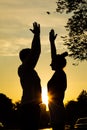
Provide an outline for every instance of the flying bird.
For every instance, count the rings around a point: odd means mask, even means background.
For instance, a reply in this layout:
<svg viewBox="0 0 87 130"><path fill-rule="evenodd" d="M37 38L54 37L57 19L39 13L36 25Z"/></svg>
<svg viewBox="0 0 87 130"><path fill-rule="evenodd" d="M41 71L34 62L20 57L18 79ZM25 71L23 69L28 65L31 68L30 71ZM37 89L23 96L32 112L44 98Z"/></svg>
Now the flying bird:
<svg viewBox="0 0 87 130"><path fill-rule="evenodd" d="M49 11L46 12L49 16L50 12Z"/></svg>

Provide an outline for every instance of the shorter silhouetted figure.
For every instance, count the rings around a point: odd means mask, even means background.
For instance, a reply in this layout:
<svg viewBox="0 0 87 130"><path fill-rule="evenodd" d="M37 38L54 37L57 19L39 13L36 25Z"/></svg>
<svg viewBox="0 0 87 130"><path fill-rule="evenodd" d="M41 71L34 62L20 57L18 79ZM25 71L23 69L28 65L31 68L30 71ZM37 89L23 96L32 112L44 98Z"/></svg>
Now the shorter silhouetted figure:
<svg viewBox="0 0 87 130"><path fill-rule="evenodd" d="M25 130L29 129L27 130L37 130L38 128L40 116L40 108L39 104L42 102L41 99L41 86L40 79L37 73L34 68L35 68L36 65L39 58L40 52L41 52L40 37L40 25L35 22L33 24L33 29L30 29L30 30L34 35L32 42L31 50L30 48L26 48L20 51L19 56L22 62L23 63L19 66L18 70L18 74L20 78L20 82L23 90L23 93L21 101L20 116L21 129Z"/></svg>
<svg viewBox="0 0 87 130"><path fill-rule="evenodd" d="M55 71L51 79L49 80L47 85L48 89L49 103L49 107L51 118L51 123L53 130L64 130L65 120L65 111L63 102L65 91L67 87L67 80L65 72L64 73L63 69L66 65L66 61L65 57L69 54L66 52L65 52L61 54L56 54L55 40L57 36L57 33L56 35L53 29L52 29L49 34L49 37L51 49L51 56L52 60L51 65L53 71Z"/></svg>

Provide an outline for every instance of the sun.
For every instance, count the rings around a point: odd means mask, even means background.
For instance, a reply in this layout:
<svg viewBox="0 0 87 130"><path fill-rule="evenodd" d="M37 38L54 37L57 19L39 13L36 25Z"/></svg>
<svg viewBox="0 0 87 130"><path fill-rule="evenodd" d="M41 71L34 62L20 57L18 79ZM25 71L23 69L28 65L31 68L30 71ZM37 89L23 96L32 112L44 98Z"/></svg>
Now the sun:
<svg viewBox="0 0 87 130"><path fill-rule="evenodd" d="M47 89L48 88L44 87L42 89L42 101L45 105L46 103L46 107L48 110L48 98Z"/></svg>

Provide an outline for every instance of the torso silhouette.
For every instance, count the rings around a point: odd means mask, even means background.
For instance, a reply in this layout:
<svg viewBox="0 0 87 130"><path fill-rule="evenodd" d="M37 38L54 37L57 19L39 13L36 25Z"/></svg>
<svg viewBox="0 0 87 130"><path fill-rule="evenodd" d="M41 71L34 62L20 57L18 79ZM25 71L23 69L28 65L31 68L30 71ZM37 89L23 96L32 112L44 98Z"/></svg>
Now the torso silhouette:
<svg viewBox="0 0 87 130"><path fill-rule="evenodd" d="M62 103L64 98L64 94L66 89L67 83L66 76L65 72L61 69L59 70L58 70L54 73L52 77L49 81L47 87L48 85L48 93L49 91L51 96L52 94L52 100L56 100L59 104L61 102Z"/></svg>
<svg viewBox="0 0 87 130"><path fill-rule="evenodd" d="M21 65L18 70L19 75L20 77L20 81L23 89L23 93L21 102L22 104L33 103L40 103L41 101L41 90L40 79L38 75L35 70L29 69L30 68L26 69L27 68Z"/></svg>

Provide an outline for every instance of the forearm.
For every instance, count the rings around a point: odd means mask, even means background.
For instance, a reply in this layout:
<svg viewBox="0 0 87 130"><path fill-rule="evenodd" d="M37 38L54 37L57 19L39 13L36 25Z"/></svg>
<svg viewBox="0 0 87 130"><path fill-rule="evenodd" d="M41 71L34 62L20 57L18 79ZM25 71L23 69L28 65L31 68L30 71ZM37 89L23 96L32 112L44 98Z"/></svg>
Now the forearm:
<svg viewBox="0 0 87 130"><path fill-rule="evenodd" d="M56 35L53 29L52 29L49 34L49 38L51 50L51 57L53 61L54 57L55 59L56 53L55 40L57 36L57 33Z"/></svg>
<svg viewBox="0 0 87 130"><path fill-rule="evenodd" d="M30 29L30 30L33 34L34 35L33 38L31 45L30 53L29 54L26 59L25 64L25 68L27 65L28 69L30 65L30 68L34 68L35 67L38 60L39 56L41 52L40 38L40 24L37 24L35 21L33 24L33 29Z"/></svg>
<svg viewBox="0 0 87 130"><path fill-rule="evenodd" d="M33 56L34 55L38 54L39 55L41 51L40 39L40 35L37 35L35 33L33 38L31 48Z"/></svg>
<svg viewBox="0 0 87 130"><path fill-rule="evenodd" d="M50 41L51 53L51 57L53 60L56 56L56 51L55 42L54 41Z"/></svg>
<svg viewBox="0 0 87 130"><path fill-rule="evenodd" d="M34 35L32 42L31 51L31 62L33 69L35 67L39 58L41 51L40 38L40 36Z"/></svg>
<svg viewBox="0 0 87 130"><path fill-rule="evenodd" d="M31 47L32 55L36 57L34 58L38 58L40 54L41 50L40 39L40 24L37 24L35 21L33 24L33 29L29 29L31 30L32 33L33 31L34 37L33 38Z"/></svg>

